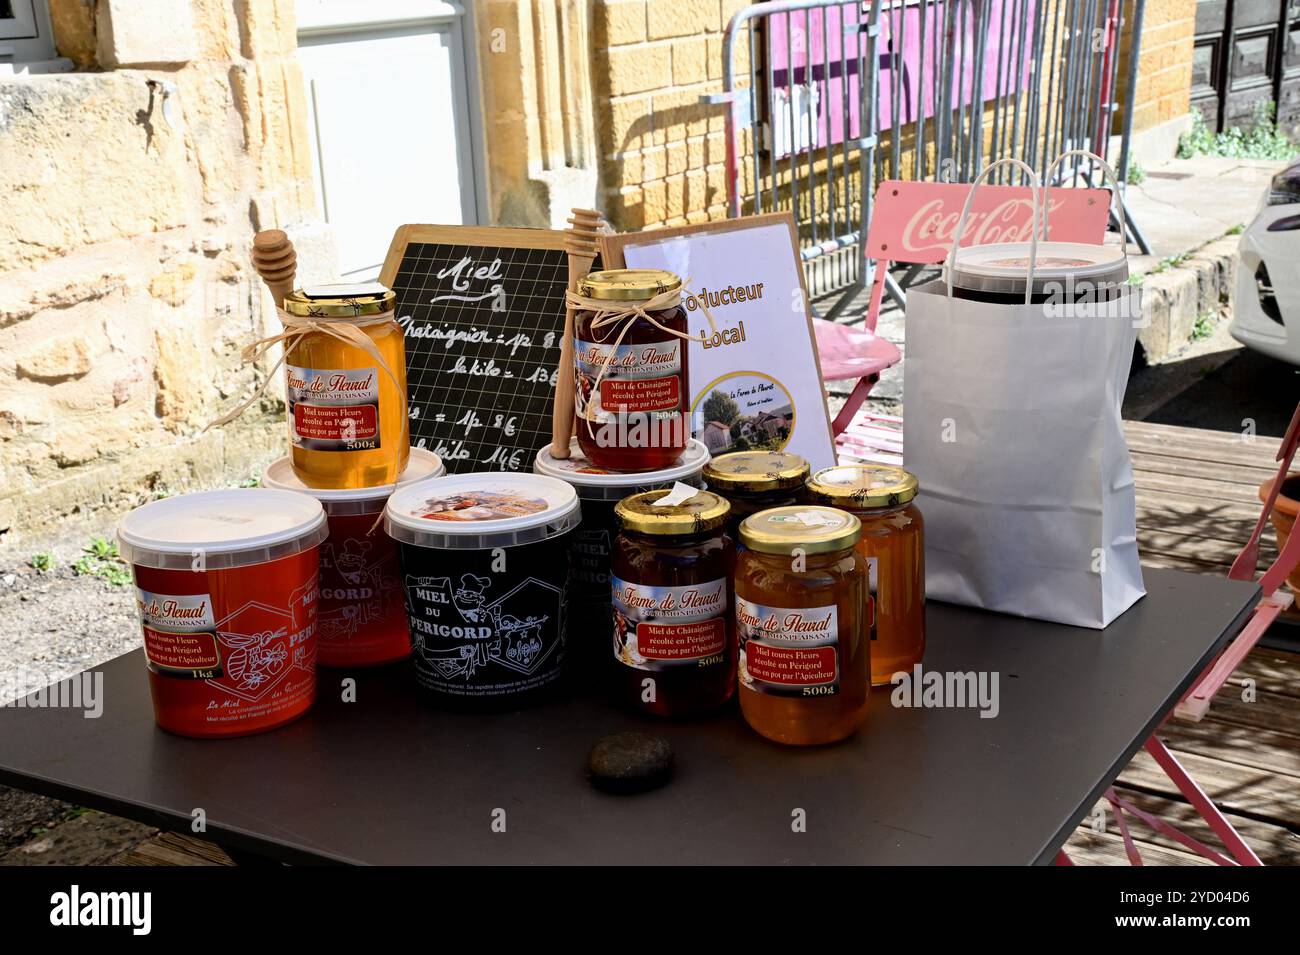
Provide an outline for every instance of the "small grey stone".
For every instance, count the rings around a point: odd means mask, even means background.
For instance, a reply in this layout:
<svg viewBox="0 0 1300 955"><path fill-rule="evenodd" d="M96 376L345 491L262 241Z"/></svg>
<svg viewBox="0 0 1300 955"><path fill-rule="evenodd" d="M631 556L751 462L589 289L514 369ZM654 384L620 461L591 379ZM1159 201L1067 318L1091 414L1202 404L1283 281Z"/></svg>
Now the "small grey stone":
<svg viewBox="0 0 1300 955"><path fill-rule="evenodd" d="M644 792L664 785L671 777L673 762L672 748L666 738L642 732L620 732L603 737L596 742L588 757L588 771L592 785L607 792L623 794Z"/></svg>

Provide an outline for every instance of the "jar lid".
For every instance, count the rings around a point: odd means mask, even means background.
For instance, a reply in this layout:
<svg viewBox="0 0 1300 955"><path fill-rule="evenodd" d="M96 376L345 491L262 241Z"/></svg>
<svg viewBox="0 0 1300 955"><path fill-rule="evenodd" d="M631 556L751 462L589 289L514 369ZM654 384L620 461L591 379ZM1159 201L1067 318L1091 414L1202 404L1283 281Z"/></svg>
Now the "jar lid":
<svg viewBox="0 0 1300 955"><path fill-rule="evenodd" d="M156 500L132 510L120 520L117 531L121 554L127 561L141 566L176 569L226 569L267 562L296 554L319 544L327 536L326 517L320 502L306 494L280 489L253 488L204 491Z"/></svg>
<svg viewBox="0 0 1300 955"><path fill-rule="evenodd" d="M915 498L918 490L918 482L915 476L901 467L879 464L857 464L838 466L819 470L807 482L808 498L812 503L860 509L889 507L908 502Z"/></svg>
<svg viewBox="0 0 1300 955"><path fill-rule="evenodd" d="M797 488L804 484L810 472L810 465L806 459L792 453L776 451L750 451L725 454L712 459L703 471L706 482L724 493L730 490L760 492Z"/></svg>
<svg viewBox="0 0 1300 955"><path fill-rule="evenodd" d="M618 269L592 272L578 282L578 292L583 296L600 300L621 301L632 301L649 299L660 293L680 288L682 281L679 276L669 271L657 269Z"/></svg>
<svg viewBox="0 0 1300 955"><path fill-rule="evenodd" d="M284 298L283 309L291 315L307 317L352 317L383 314L394 310L395 293L379 283L346 283L309 286L291 291Z"/></svg>
<svg viewBox="0 0 1300 955"><path fill-rule="evenodd" d="M551 453L549 444L538 451L534 463L534 472L564 480L575 486L579 497L584 500L608 500L617 501L637 492L668 486L677 481L691 482L698 479L709 458L709 452L701 441L690 439L684 452L673 465L662 469L644 472L618 472L596 467L582 454L577 438L570 441L570 457L566 459L555 458Z"/></svg>
<svg viewBox="0 0 1300 955"><path fill-rule="evenodd" d="M1033 284L1033 292L1040 294L1050 292L1049 283L1062 289L1070 282L1086 282L1096 286L1122 286L1128 279L1128 264L1124 250L1118 246L1069 242L1043 241L1037 244ZM986 294L1024 294L1031 246L1029 242L989 243L960 249L955 258L953 281L955 287Z"/></svg>
<svg viewBox="0 0 1300 955"><path fill-rule="evenodd" d="M411 447L408 462L395 483L365 488L347 489L325 489L308 487L293 469L291 456L280 458L268 465L264 471L260 482L263 487L296 491L310 495L323 503L328 513L375 513L382 509L380 505L392 494L396 487L415 481L445 475L446 469L440 457L428 449ZM371 504L369 509L356 509L346 505Z"/></svg>
<svg viewBox="0 0 1300 955"><path fill-rule="evenodd" d="M431 478L398 487L389 499L385 511L385 530L396 540L413 545L443 549L484 549L513 546L549 539L574 529L580 522L580 506L574 489L564 481L542 475L481 472Z"/></svg>
<svg viewBox="0 0 1300 955"><path fill-rule="evenodd" d="M861 525L859 519L849 512L835 508L812 505L794 505L763 510L744 519L739 526L740 541L747 548L761 552L787 555L798 549L806 553L825 553L843 550L851 547L860 539Z"/></svg>
<svg viewBox="0 0 1300 955"><path fill-rule="evenodd" d="M730 504L723 498L709 491L697 490L694 495L676 504L657 506L654 502L672 493L672 489L660 489L640 493L624 498L615 506L615 516L624 529L638 533L660 536L678 536L699 534L722 528L730 511Z"/></svg>

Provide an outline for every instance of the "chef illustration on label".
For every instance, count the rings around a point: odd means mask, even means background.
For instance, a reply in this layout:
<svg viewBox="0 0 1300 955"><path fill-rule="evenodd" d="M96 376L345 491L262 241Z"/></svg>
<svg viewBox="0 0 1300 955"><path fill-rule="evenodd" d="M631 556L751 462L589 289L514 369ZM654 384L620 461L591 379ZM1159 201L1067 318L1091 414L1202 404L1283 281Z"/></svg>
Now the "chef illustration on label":
<svg viewBox="0 0 1300 955"><path fill-rule="evenodd" d="M467 572L455 586L448 577L407 577L408 592L414 596L411 626L413 650L441 679L471 682L486 668L499 665L526 675L535 672L541 663L556 653L560 643L559 613L562 595L556 587L530 577L491 603L492 578ZM536 612L554 607L555 613Z"/></svg>
<svg viewBox="0 0 1300 955"><path fill-rule="evenodd" d="M321 598L325 601L345 601L333 610L322 610L319 616L321 640L346 640L354 637L361 628L384 615L384 609L392 601L401 600L396 580L384 572L384 565L392 559L391 551L377 560L372 559L374 549L371 542L350 538L344 542L341 552L336 550L333 540L322 544L321 565L327 572L327 578L322 584Z"/></svg>

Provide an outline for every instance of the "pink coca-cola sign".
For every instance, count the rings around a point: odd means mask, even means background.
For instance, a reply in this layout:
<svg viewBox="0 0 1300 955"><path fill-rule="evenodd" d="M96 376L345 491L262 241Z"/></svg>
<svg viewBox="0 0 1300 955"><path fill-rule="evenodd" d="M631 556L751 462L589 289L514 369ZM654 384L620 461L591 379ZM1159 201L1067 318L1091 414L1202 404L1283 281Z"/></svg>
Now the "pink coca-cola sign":
<svg viewBox="0 0 1300 955"><path fill-rule="evenodd" d="M868 257L896 262L930 264L945 260L950 250L964 204L971 189L969 184L887 180L878 185L867 239ZM961 246L1029 240L1033 216L1032 194L1027 186L980 186L968 215ZM1058 188L1046 192L1049 235L1052 240L1098 244L1104 241L1111 193L1104 189Z"/></svg>

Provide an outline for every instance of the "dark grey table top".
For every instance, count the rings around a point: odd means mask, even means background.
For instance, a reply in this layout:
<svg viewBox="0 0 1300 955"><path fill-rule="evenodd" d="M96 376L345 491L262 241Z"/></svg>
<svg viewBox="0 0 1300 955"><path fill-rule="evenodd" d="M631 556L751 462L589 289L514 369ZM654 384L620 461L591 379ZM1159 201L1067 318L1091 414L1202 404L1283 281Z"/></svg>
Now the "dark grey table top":
<svg viewBox="0 0 1300 955"><path fill-rule="evenodd" d="M984 720L977 709L908 709L891 706L889 687L874 691L868 724L854 739L831 747L801 750L772 745L749 731L736 712L703 722L666 725L617 712L599 702L579 700L497 715L452 714L425 705L402 666L381 671L324 671L317 708L300 722L268 734L218 742L174 738L154 726L141 650L103 665L105 709L100 719L84 719L80 711L0 708L0 781L187 832L194 808L205 810L209 839L288 861L336 860L375 863L1049 863L1075 826L1258 600L1256 585L1170 571L1146 570L1147 596L1105 631L1075 629L939 604L929 605L927 670L999 672L999 716ZM583 776L586 754L597 736L623 728L651 728L670 736L678 757L675 779L664 789L637 796L609 796L593 790ZM339 681L350 674L358 677L358 702L341 703ZM806 813L806 832L792 832L792 813ZM495 810L504 810L505 832L493 831Z"/></svg>

